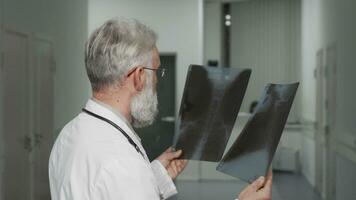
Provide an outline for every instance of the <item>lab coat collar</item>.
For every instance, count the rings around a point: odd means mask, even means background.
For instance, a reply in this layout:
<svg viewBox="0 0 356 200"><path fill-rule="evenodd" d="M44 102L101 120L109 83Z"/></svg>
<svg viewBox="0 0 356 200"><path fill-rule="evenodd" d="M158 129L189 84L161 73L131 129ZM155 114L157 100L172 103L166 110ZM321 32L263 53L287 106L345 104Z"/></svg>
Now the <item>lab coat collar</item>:
<svg viewBox="0 0 356 200"><path fill-rule="evenodd" d="M126 118L120 114L108 105L103 103L96 99L89 99L85 107L88 110L96 114L106 118L112 121L118 125L125 130L131 139L132 139L141 146L141 141L140 137L136 134L132 127L129 123Z"/></svg>
<svg viewBox="0 0 356 200"><path fill-rule="evenodd" d="M130 123L127 119L127 118L123 116L120 112L116 110L111 106L93 97L89 100L91 100L100 105L106 108L112 112L125 123L125 125L129 127L129 128L134 134L137 139L141 142L141 139L137 134L133 128Z"/></svg>

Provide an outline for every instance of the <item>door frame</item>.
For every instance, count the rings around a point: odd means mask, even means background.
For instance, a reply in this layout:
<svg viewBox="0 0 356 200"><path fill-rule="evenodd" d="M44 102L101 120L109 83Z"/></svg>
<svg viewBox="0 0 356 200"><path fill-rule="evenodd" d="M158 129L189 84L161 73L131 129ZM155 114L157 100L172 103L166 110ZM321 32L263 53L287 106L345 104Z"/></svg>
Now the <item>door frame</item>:
<svg viewBox="0 0 356 200"><path fill-rule="evenodd" d="M35 185L36 187L36 179L34 176L36 172L35 166L36 162L40 162L40 160L36 160L41 153L37 151L42 139L40 130L41 124L40 118L41 120L40 114L38 110L40 102L39 100L41 92L40 89L41 84L38 77L40 68L36 65L35 58L36 54L31 54L31 62L29 67L33 70L31 75L33 80L31 81L33 85L31 89L32 93L32 103L30 107L32 108L31 116L33 127L31 134L32 139L33 143L33 150L30 155L31 161L31 174L30 172L31 177L30 182L31 200L36 200ZM49 45L52 56L53 65L51 71L53 71L53 92L55 87L54 82L55 69L54 54L54 43L52 38L48 36L41 34L32 34L30 37L30 47L34 52L36 47L36 42L43 42ZM52 134L50 137L52 138L51 145L54 141L55 136L54 131L54 127L52 127ZM54 116L54 107L52 113ZM52 123L54 126L54 117ZM53 98L54 101L54 95Z"/></svg>
<svg viewBox="0 0 356 200"><path fill-rule="evenodd" d="M26 61L27 65L25 67L24 71L25 83L29 81L29 68L28 62L29 64L30 58L30 43L29 41L30 35L28 32L19 30L11 27L5 26L1 23L0 32L0 39L1 43L6 34L16 35L25 39L26 41L27 50L26 55ZM27 182L28 186L28 187L23 189L24 195L25 197L31 195L30 185L31 175L31 168L27 170L29 174L25 177L25 181ZM31 128L31 124L30 122L26 122L24 127L25 131L23 137L24 147L25 149L25 141L26 139L31 137L31 135L25 133L29 133ZM0 46L1 60L1 74L4 69L5 51L4 46ZM26 153L23 158L26 158L25 162L27 161L29 165L30 163L30 152L26 152ZM25 111L26 118L30 118L30 111L28 106ZM1 75L0 78L1 95L4 92L2 87L3 83L3 80ZM3 179L2 174L0 174L1 182L0 186L2 187L0 190L1 192L3 189ZM24 90L27 92L24 95L27 97L25 98L29 97L30 93L28 90ZM0 133L0 138L1 136L3 142L5 142L3 138L4 138L3 131L1 135ZM0 193L0 197L2 198L4 194ZM3 106L3 102L1 100L1 107ZM29 148L31 148L31 143L29 143ZM3 114L2 107L1 109L1 114ZM1 129L2 130L3 130L3 125L2 123ZM3 173L2 170L0 172ZM2 162L1 165L3 164Z"/></svg>
<svg viewBox="0 0 356 200"><path fill-rule="evenodd" d="M325 182L324 177L325 172L324 171L325 155L325 151L327 144L327 138L326 133L324 129L325 121L325 103L324 105L325 99L325 76L324 72L325 68L324 55L324 49L319 49L316 54L316 67L315 71L316 83L316 102L315 106L316 116L315 139L315 188L320 195L323 196L324 189L323 184Z"/></svg>
<svg viewBox="0 0 356 200"><path fill-rule="evenodd" d="M336 88L337 80L336 67L337 63L336 58L336 42L323 49L320 49L317 53L317 62L316 77L317 81L316 86L317 91L316 106L316 121L317 119L315 144L316 151L315 164L316 162L315 171L316 189L323 199L334 199L335 195L335 163L336 159L335 154L336 147L335 144L335 140L332 134L335 130L336 96Z"/></svg>

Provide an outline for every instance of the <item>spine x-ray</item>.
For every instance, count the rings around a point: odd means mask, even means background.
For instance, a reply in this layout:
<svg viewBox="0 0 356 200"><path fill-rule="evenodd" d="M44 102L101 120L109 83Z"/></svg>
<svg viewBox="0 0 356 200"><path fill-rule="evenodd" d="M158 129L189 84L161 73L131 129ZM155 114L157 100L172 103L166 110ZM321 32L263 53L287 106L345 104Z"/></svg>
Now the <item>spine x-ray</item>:
<svg viewBox="0 0 356 200"><path fill-rule="evenodd" d="M217 170L226 174L251 182L260 176L265 176L270 166L279 142L292 105L299 83L287 84L268 84L265 88L255 110L252 114L242 131L232 146L223 157L223 155L245 94L251 73L251 69L225 68L214 68L195 65L191 65L189 69L181 104L178 123L179 130L173 145L174 149L183 149L183 159L218 162Z"/></svg>
<svg viewBox="0 0 356 200"><path fill-rule="evenodd" d="M264 176L266 175L271 163L282 134L286 122L296 93L299 83L294 83L292 84L268 84L263 92L255 111L250 118L239 136L220 162L217 168L217 170L246 181L251 182L260 176Z"/></svg>
<svg viewBox="0 0 356 200"><path fill-rule="evenodd" d="M220 68L206 67L192 64L189 68L183 96L182 98L178 123L179 129L178 136L175 141L173 147L183 150L183 158L188 159L195 160L212 161L216 162L220 160L226 147L229 138L240 108L248 83L251 72L251 69L225 68Z"/></svg>

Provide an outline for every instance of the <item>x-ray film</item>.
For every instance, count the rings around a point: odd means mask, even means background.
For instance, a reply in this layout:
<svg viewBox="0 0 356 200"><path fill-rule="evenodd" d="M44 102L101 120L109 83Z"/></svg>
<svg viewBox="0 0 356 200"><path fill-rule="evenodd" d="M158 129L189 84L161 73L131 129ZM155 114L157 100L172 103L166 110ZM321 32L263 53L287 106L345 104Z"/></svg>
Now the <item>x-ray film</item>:
<svg viewBox="0 0 356 200"><path fill-rule="evenodd" d="M251 72L251 69L225 68L219 68L207 67L195 65L191 65L189 68L183 96L182 98L178 122L179 130L173 146L177 149L183 149L183 159L211 161L217 162L221 159L239 111L248 83Z"/></svg>
<svg viewBox="0 0 356 200"><path fill-rule="evenodd" d="M299 83L295 83L291 84L269 84L266 86L264 91L255 110L241 133L227 153L224 156L217 167L217 170L230 175L241 179L250 182L254 181L257 177L267 175L268 170L279 142L293 102Z"/></svg>

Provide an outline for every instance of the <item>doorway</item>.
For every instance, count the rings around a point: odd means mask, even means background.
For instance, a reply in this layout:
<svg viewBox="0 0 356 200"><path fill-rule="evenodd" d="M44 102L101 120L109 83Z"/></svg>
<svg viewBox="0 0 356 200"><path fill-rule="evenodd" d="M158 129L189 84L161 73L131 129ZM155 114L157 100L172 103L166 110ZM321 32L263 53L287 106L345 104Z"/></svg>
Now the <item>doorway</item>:
<svg viewBox="0 0 356 200"><path fill-rule="evenodd" d="M158 80L157 90L158 98L158 107L159 111L158 115L154 124L148 127L137 130L138 135L141 137L143 145L145 149L150 160L153 160L159 156L165 150L172 145L173 139L175 132L175 121L176 79L176 53L160 53L161 67L167 68L164 77Z"/></svg>

